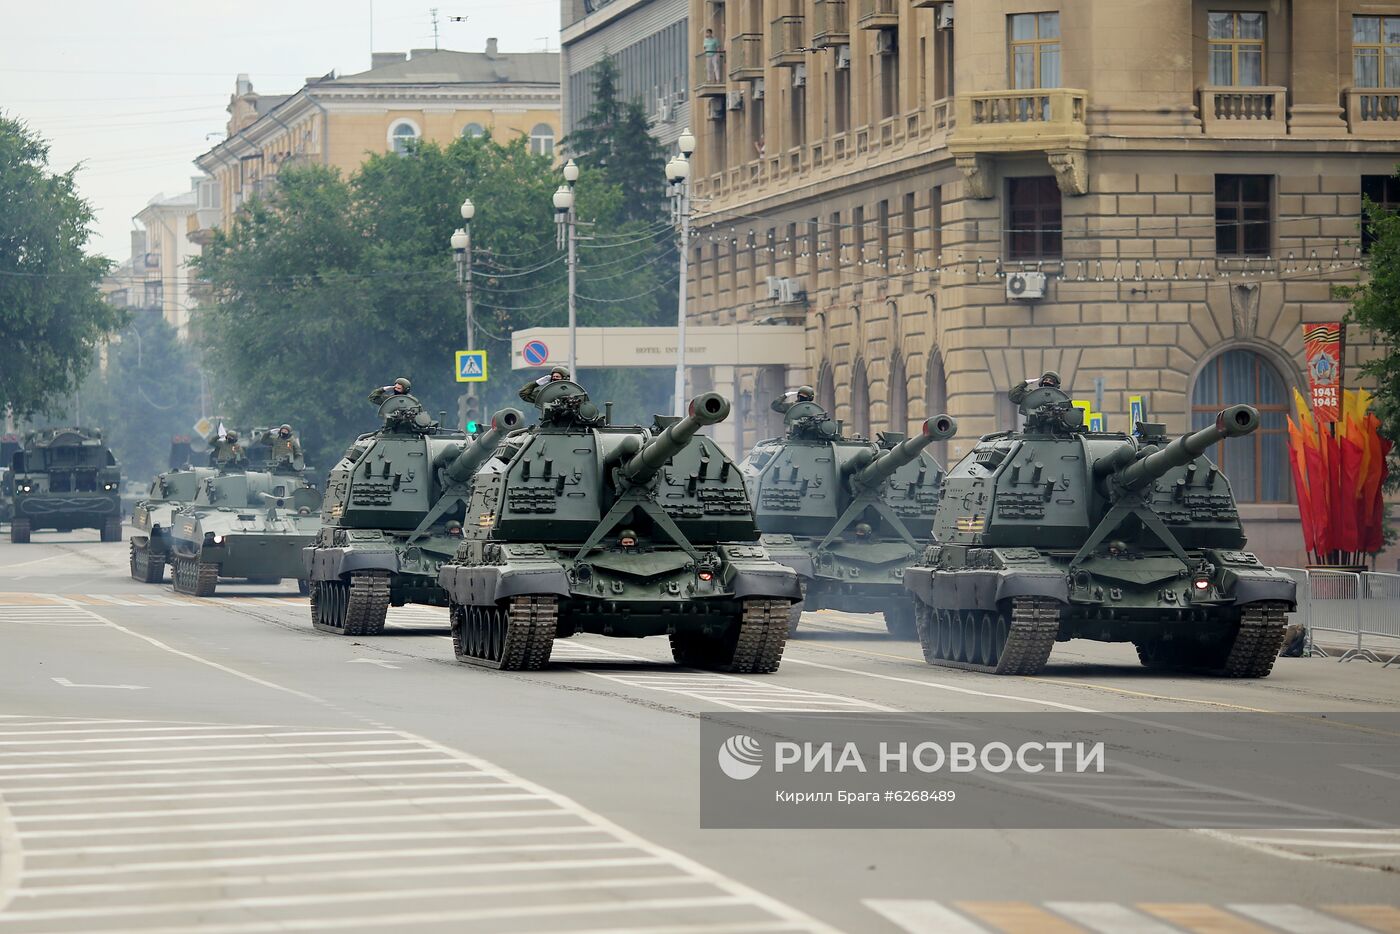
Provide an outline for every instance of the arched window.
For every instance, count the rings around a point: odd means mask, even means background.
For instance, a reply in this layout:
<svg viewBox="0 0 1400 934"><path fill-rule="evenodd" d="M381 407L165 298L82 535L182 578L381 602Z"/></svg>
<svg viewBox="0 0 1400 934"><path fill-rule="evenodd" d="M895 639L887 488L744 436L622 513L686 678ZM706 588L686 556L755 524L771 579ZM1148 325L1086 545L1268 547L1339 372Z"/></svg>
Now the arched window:
<svg viewBox="0 0 1400 934"><path fill-rule="evenodd" d="M900 432L909 432L908 383L905 364L901 354L895 353L890 364L887 392L889 419L888 430Z"/></svg>
<svg viewBox="0 0 1400 934"><path fill-rule="evenodd" d="M390 128L388 141L391 151L398 154L404 154L410 151L420 138L420 130L412 121L403 120L394 123Z"/></svg>
<svg viewBox="0 0 1400 934"><path fill-rule="evenodd" d="M850 424L854 433L867 438L871 437L869 387L866 367L863 360L857 359L852 371L850 394Z"/></svg>
<svg viewBox="0 0 1400 934"><path fill-rule="evenodd" d="M554 129L547 124L539 123L531 130L530 137L531 152L536 155L552 156L555 142Z"/></svg>
<svg viewBox="0 0 1400 934"><path fill-rule="evenodd" d="M1208 456L1219 465L1231 482L1236 498L1242 502L1286 502L1290 500L1290 472L1287 450L1287 427L1288 387L1276 368L1260 354L1244 349L1226 350L1209 361L1196 378L1191 397L1191 428L1196 430L1213 424L1216 414L1227 405L1246 403L1260 410L1262 427L1251 435L1225 441L1208 452Z"/></svg>
<svg viewBox="0 0 1400 934"><path fill-rule="evenodd" d="M929 351L925 386L926 398L926 416L931 417L941 414L946 414L948 410L947 384L946 373L940 350L936 347ZM935 441L928 449L935 460L945 468L949 466L947 461L948 451L947 441Z"/></svg>
<svg viewBox="0 0 1400 934"><path fill-rule="evenodd" d="M479 138L485 136L486 132L485 127L478 123L474 122L470 122L462 129L462 136L465 138Z"/></svg>
<svg viewBox="0 0 1400 934"><path fill-rule="evenodd" d="M817 401L830 416L835 417L836 406L834 376L829 362L822 364L819 374L816 388Z"/></svg>

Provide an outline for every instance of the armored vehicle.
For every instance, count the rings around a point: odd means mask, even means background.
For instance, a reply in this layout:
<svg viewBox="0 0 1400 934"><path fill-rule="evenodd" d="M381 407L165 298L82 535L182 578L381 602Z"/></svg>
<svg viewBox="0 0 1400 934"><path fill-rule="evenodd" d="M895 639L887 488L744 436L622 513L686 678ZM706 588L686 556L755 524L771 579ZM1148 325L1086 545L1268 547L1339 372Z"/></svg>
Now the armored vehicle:
<svg viewBox="0 0 1400 934"><path fill-rule="evenodd" d="M133 510L131 524L140 534L132 534L130 541L130 574L136 580L151 583L159 583L163 580L166 564L170 562L171 527L176 512L193 501L201 482L218 474L214 468L186 466L160 473L153 481L146 497L137 503Z"/></svg>
<svg viewBox="0 0 1400 934"><path fill-rule="evenodd" d="M576 382L562 379L542 385L534 399L541 411L540 424L508 439L473 479L463 541L454 558L442 566L438 578L449 596L454 649L459 661L500 669L535 670L547 664L554 639L584 632L623 637L667 635L677 663L703 668L752 673L776 671L785 645L789 606L801 596L793 570L771 560L763 549L739 469L699 428L724 420L730 404L718 394L705 393L691 400L687 417L657 417L653 427L614 427Z"/></svg>
<svg viewBox="0 0 1400 934"><path fill-rule="evenodd" d="M800 579L805 600L791 611L790 632L795 632L803 609L829 608L861 613L882 613L890 635L904 639L915 639L914 606L902 583L904 569L917 557L929 536L945 471L924 449L931 443L953 436L957 424L945 414L924 421L920 435L906 439L902 433L884 432L874 441L842 435L838 424L816 403L802 400L785 411L786 437L759 442L741 465L764 545L772 559L794 569Z"/></svg>
<svg viewBox="0 0 1400 934"><path fill-rule="evenodd" d="M12 516L13 499L9 484L10 466L14 454L20 450L21 444L19 436L12 433L0 434L0 523L9 522Z"/></svg>
<svg viewBox="0 0 1400 934"><path fill-rule="evenodd" d="M313 541L320 525L321 494L296 471L274 472L225 469L199 479L193 501L179 509L172 519L169 550L174 590L202 597L214 595L219 578L245 579L255 583L274 585L287 577L297 577L300 592L307 593L300 551Z"/></svg>
<svg viewBox="0 0 1400 934"><path fill-rule="evenodd" d="M1132 641L1144 666L1200 669L1228 677L1268 676L1284 636L1285 614L1295 608L1295 583L1249 554L1229 481L1203 453L1222 439L1248 435L1259 427L1259 413L1241 404L1222 410L1212 426L1169 442L1161 426L1139 423L1135 435L1084 431L1083 414L1056 385L1044 385L1019 394L1024 429L987 435L948 475L934 524L934 542L904 577L917 599L917 628L927 662L1000 674L1036 674L1043 669L1056 640Z"/></svg>
<svg viewBox="0 0 1400 934"><path fill-rule="evenodd" d="M75 427L41 429L25 436L22 448L12 455L5 483L12 499L11 542L28 543L32 530L51 529L66 532L78 528L97 528L104 542L120 541L122 534L120 496L121 476L116 458L103 442L101 430Z"/></svg>
<svg viewBox="0 0 1400 934"><path fill-rule="evenodd" d="M494 414L490 428L473 442L462 432L442 427L428 416L413 395L389 396L379 407L384 427L357 439L329 475L320 534L302 553L311 587L312 624L320 630L343 635L361 636L382 634L388 608L410 602L446 606L448 598L436 579L439 566L457 552L471 477L506 435L523 424L520 411L506 408Z"/></svg>

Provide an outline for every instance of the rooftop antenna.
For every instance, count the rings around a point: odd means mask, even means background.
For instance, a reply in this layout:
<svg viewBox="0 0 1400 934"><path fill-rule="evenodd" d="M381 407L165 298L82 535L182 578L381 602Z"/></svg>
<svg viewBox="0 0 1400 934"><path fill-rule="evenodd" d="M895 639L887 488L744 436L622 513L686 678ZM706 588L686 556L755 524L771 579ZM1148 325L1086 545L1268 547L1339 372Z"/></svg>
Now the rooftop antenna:
<svg viewBox="0 0 1400 934"><path fill-rule="evenodd" d="M430 8L430 16L433 30L434 48L435 51L439 49L439 8Z"/></svg>

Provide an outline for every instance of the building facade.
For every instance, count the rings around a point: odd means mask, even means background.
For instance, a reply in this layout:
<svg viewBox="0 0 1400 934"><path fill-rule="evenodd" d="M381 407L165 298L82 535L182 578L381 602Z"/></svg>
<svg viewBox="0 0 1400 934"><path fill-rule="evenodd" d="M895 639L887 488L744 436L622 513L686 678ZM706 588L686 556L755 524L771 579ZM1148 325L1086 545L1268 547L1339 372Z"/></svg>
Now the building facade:
<svg viewBox="0 0 1400 934"><path fill-rule="evenodd" d="M336 167L349 175L372 153L404 151L417 141L449 142L459 136L489 134L503 142L524 134L533 152L551 156L560 133L559 54L546 52L512 53L498 51L496 39L489 39L484 53L421 49L406 53L374 53L369 71L312 79L290 96L257 94L247 76L239 75L230 104L226 138L194 161L212 179L201 193L201 226L190 231L196 239L228 217L247 199L267 188L284 166L306 162Z"/></svg>
<svg viewBox="0 0 1400 934"><path fill-rule="evenodd" d="M1109 429L1126 429L1133 395L1174 434L1202 424L1225 403L1248 402L1263 410L1264 429L1216 451L1238 494L1253 547L1273 561L1304 560L1286 450L1285 413L1293 387L1305 387L1302 324L1342 320L1346 308L1331 291L1364 273L1359 228L1363 194L1391 203L1400 144L1400 3L1319 0L691 0L691 52L703 56L705 30L725 38L720 67L694 71L699 148L692 176L699 206L689 313L698 323L779 320L805 323L811 379L824 403L856 431L905 430L932 412L947 411L959 419L961 434L938 453L954 461L983 433L1013 426L1016 415L1003 393L1015 381L1054 368L1074 394L1105 414ZM759 370L740 377L753 400L746 441L777 432L762 402L781 389L781 374ZM1344 355L1351 371L1378 348L1353 328Z"/></svg>
<svg viewBox="0 0 1400 934"><path fill-rule="evenodd" d="M180 340L188 339L192 303L190 286L194 274L189 264L200 252L201 246L186 237L190 223L197 215L197 191L206 180L194 177L191 181L191 190L173 197L156 196L134 218L143 233L143 251L139 257L134 251L131 262L133 270L140 267L146 277L142 285L143 303L157 305L166 321L177 330Z"/></svg>
<svg viewBox="0 0 1400 934"><path fill-rule="evenodd" d="M653 134L669 149L691 119L689 67L689 0L561 0L561 57L563 92L563 126L566 137L591 109L596 69L603 57L612 56L618 68L619 90L623 99L641 101L652 121Z"/></svg>

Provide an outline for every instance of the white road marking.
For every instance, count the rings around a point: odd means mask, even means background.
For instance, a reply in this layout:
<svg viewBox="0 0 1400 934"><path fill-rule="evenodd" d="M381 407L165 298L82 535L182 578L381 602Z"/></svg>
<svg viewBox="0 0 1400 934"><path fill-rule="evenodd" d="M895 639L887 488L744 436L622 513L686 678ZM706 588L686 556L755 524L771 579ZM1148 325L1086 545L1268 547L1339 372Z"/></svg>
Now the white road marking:
<svg viewBox="0 0 1400 934"><path fill-rule="evenodd" d="M1289 934L1372 934L1370 930L1344 921L1337 917L1324 915L1316 911L1295 904L1228 904L1230 910L1274 927Z"/></svg>
<svg viewBox="0 0 1400 934"><path fill-rule="evenodd" d="M978 690L921 679L894 676L848 668L789 657L783 659L785 665L795 664L875 679L916 685L930 689L965 695L1012 701L1037 706L1042 706L1084 713L1095 713L1100 712L1090 708L1047 700Z"/></svg>
<svg viewBox="0 0 1400 934"><path fill-rule="evenodd" d="M1057 902L1046 902L1047 908L1098 934L1177 934L1178 929L1126 906L1110 902Z"/></svg>
<svg viewBox="0 0 1400 934"><path fill-rule="evenodd" d="M394 735L389 731L339 730L301 730L287 729L279 731L269 728L254 728L250 731L229 733L200 734L184 731L184 735L136 736L116 736L111 738L92 736L74 739L18 740L0 740L0 747L23 746L43 746L73 744L105 744L162 741L174 741L183 745L198 741L253 738L266 739L331 736L350 736L362 738L375 733L382 735ZM102 752L119 751L123 752L146 751L126 749L122 750L102 750ZM182 728L163 728L179 733ZM20 733L1 734L2 735L36 735ZM131 730L105 732L137 732ZM224 727L221 729L239 729L236 727Z"/></svg>
<svg viewBox="0 0 1400 934"><path fill-rule="evenodd" d="M347 663L356 663L377 665L382 668L389 669L400 669L399 665L380 659L360 658L356 658L348 661Z"/></svg>
<svg viewBox="0 0 1400 934"><path fill-rule="evenodd" d="M241 805L212 808L177 808L140 811L114 811L109 809L90 813L74 813L70 811L52 815L26 815L15 818L19 823L118 820L154 817L185 817L207 815L250 813L260 814L287 811L299 813L314 810L353 810L358 807L382 808L409 807L415 808L432 804L534 799L530 794L514 792L501 794L394 797L380 799L342 800L280 804ZM137 828L108 828L86 827L75 833L84 834L123 833L142 832ZM54 833L26 831L26 837L51 836ZM179 830L194 829L197 825L182 825Z"/></svg>
<svg viewBox="0 0 1400 934"><path fill-rule="evenodd" d="M652 690L684 696L707 703L747 712L826 712L848 710L896 712L894 708L859 699L786 687L757 680L729 675L696 675L680 672L674 674L614 674L589 670L585 674L636 689ZM736 700L730 695L736 691L742 691L744 696Z"/></svg>
<svg viewBox="0 0 1400 934"><path fill-rule="evenodd" d="M64 677L53 677L51 680L63 687L103 689L134 690L139 690L148 689L147 686L123 684L98 684L76 683Z"/></svg>
<svg viewBox="0 0 1400 934"><path fill-rule="evenodd" d="M930 900L880 899L864 899L863 904L910 934L986 934L986 929L938 902Z"/></svg>

